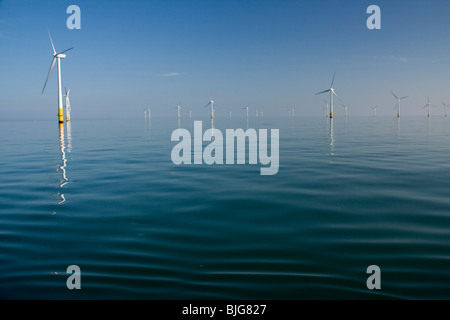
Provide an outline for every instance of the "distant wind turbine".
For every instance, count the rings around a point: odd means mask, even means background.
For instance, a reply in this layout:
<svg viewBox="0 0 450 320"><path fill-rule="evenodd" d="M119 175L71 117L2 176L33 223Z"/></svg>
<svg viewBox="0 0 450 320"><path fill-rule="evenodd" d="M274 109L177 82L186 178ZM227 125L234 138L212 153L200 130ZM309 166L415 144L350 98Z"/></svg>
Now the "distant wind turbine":
<svg viewBox="0 0 450 320"><path fill-rule="evenodd" d="M177 105L179 106L176 107L178 115L178 119L180 119L180 114L181 106Z"/></svg>
<svg viewBox="0 0 450 320"><path fill-rule="evenodd" d="M348 104L346 105L341 105L344 107L345 111L345 118L347 118L348 114L348 107L351 105Z"/></svg>
<svg viewBox="0 0 450 320"><path fill-rule="evenodd" d="M397 101L396 105L397 107L397 117L400 117L400 104L401 100L402 100L408 97L409 96L406 96L399 98L392 92L391 92L396 99Z"/></svg>
<svg viewBox="0 0 450 320"><path fill-rule="evenodd" d="M376 113L377 107L370 107L373 111L373 116L376 117Z"/></svg>
<svg viewBox="0 0 450 320"><path fill-rule="evenodd" d="M334 89L333 88L334 81L335 79L335 74L337 73L334 73L331 84L329 89L323 91L316 94L317 95L319 95L325 93L330 92L330 118L333 118L333 95L337 96Z"/></svg>
<svg viewBox="0 0 450 320"><path fill-rule="evenodd" d="M328 103L326 99L324 99L325 106L324 109L324 113L327 118L328 118L328 105L329 107Z"/></svg>
<svg viewBox="0 0 450 320"><path fill-rule="evenodd" d="M71 109L69 97L70 89L68 91L65 87L65 98L66 116L66 122L69 122L70 120Z"/></svg>
<svg viewBox="0 0 450 320"><path fill-rule="evenodd" d="M148 119L151 119L151 110L149 107L148 112Z"/></svg>
<svg viewBox="0 0 450 320"><path fill-rule="evenodd" d="M293 118L295 117L295 109L293 106L292 108L291 111L292 109L291 113Z"/></svg>
<svg viewBox="0 0 450 320"><path fill-rule="evenodd" d="M63 123L64 122L63 111L62 92L61 79L61 69L60 60L65 58L67 56L64 53L72 49L73 49L73 47L65 50L61 52L57 53L53 44L51 36L49 31L47 30L48 32L52 47L53 51L53 57L51 65L42 91L42 94L44 91L52 70L55 64L55 61L57 61L57 66L58 74L57 78L58 84L58 115L59 123Z"/></svg>
<svg viewBox="0 0 450 320"><path fill-rule="evenodd" d="M444 114L446 118L447 116L447 107L450 106L450 105L443 103L442 103L444 107Z"/></svg>
<svg viewBox="0 0 450 320"><path fill-rule="evenodd" d="M246 117L248 120L248 115L249 107L244 107L241 109L246 109Z"/></svg>
<svg viewBox="0 0 450 320"><path fill-rule="evenodd" d="M204 106L205 108L210 105L211 105L211 119L215 118L214 117L214 101L211 99L209 103Z"/></svg>
<svg viewBox="0 0 450 320"><path fill-rule="evenodd" d="M430 107L433 106L435 106L430 103L429 97L427 97L427 104L422 108L427 108L428 106L428 112L427 117L430 117Z"/></svg>

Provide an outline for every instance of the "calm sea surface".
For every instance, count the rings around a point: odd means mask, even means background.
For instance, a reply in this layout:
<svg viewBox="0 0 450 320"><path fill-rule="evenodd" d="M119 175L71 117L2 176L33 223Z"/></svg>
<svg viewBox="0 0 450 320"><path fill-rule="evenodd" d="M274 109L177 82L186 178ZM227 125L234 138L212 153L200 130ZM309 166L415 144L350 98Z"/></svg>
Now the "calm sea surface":
<svg viewBox="0 0 450 320"><path fill-rule="evenodd" d="M331 124L327 118L267 118L249 119L249 128L280 128L280 169L275 176L260 176L260 165L174 165L171 160L171 132L178 127L176 118L89 121L74 119L61 133L55 121L0 122L0 298L7 299L375 299L450 299L450 120L443 117L376 117L336 117ZM377 264L381 270L381 290L368 290L366 268ZM78 265L81 270L81 290L67 290L68 265ZM245 119L217 117L214 126L224 133L226 128L246 128ZM183 117L180 126L193 131L193 124ZM211 123L204 118L204 130Z"/></svg>

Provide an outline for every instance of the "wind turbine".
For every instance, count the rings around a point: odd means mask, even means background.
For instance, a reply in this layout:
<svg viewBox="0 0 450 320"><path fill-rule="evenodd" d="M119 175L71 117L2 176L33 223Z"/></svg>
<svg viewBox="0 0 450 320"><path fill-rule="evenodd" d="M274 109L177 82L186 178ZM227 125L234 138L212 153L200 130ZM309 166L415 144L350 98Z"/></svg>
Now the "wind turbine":
<svg viewBox="0 0 450 320"><path fill-rule="evenodd" d="M376 117L376 111L377 107L370 107L373 111L373 116Z"/></svg>
<svg viewBox="0 0 450 320"><path fill-rule="evenodd" d="M246 117L248 120L248 113L249 107L244 107L241 109L246 109Z"/></svg>
<svg viewBox="0 0 450 320"><path fill-rule="evenodd" d="M65 98L66 116L66 122L69 122L70 120L71 108L69 98L70 88L68 91L65 87Z"/></svg>
<svg viewBox="0 0 450 320"><path fill-rule="evenodd" d="M149 107L148 112L148 119L151 119L151 110Z"/></svg>
<svg viewBox="0 0 450 320"><path fill-rule="evenodd" d="M444 107L444 112L446 118L447 116L447 107L450 106L450 105L443 103L442 103Z"/></svg>
<svg viewBox="0 0 450 320"><path fill-rule="evenodd" d="M333 90L333 86L335 78L335 73L334 73L331 84L329 89L323 91L316 94L317 95L319 95L325 93L330 92L330 118L333 118L333 95L337 96L334 89Z"/></svg>
<svg viewBox="0 0 450 320"><path fill-rule="evenodd" d="M427 103L423 108L429 107L428 108L428 112L427 116L430 117L430 107L433 106L435 106L430 103L429 97L427 97Z"/></svg>
<svg viewBox="0 0 450 320"><path fill-rule="evenodd" d="M67 56L64 53L74 48L72 47L61 52L57 53L53 44L51 36L49 31L47 30L48 32L52 47L53 51L53 57L51 65L42 91L42 94L44 91L52 70L55 64L55 61L57 61L57 65L58 75L57 79L58 83L58 115L59 123L63 123L64 122L63 111L62 92L61 79L61 69L60 60L65 58Z"/></svg>
<svg viewBox="0 0 450 320"><path fill-rule="evenodd" d="M348 107L351 105L347 104L349 105L341 105L344 107L345 111L345 118L347 118L348 114Z"/></svg>
<svg viewBox="0 0 450 320"><path fill-rule="evenodd" d="M402 100L408 97L408 96L403 97L399 98L392 92L391 92L393 95L397 100L396 107L397 105L397 117L400 117L400 104L401 100Z"/></svg>
<svg viewBox="0 0 450 320"><path fill-rule="evenodd" d="M178 119L180 119L180 114L181 106L178 105L176 108L178 112Z"/></svg>
<svg viewBox="0 0 450 320"><path fill-rule="evenodd" d="M205 108L210 105L211 105L211 119L215 118L214 117L214 101L211 99L209 103L204 106Z"/></svg>
<svg viewBox="0 0 450 320"><path fill-rule="evenodd" d="M291 112L293 119L295 116L295 109L293 106L291 110L293 111Z"/></svg>
<svg viewBox="0 0 450 320"><path fill-rule="evenodd" d="M328 107L329 107L328 103L326 99L324 99L325 106L324 111L325 116L328 118Z"/></svg>

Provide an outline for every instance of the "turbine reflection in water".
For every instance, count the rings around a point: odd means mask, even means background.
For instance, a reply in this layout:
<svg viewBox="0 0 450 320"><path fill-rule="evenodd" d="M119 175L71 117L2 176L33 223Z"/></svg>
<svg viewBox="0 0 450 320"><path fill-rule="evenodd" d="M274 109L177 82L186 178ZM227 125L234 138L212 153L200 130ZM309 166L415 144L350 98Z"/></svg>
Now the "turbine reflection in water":
<svg viewBox="0 0 450 320"><path fill-rule="evenodd" d="M64 125L65 124L61 123L59 124L60 138L61 162L61 166L59 166L59 170L60 169L62 173L62 177L60 180L59 189L61 189L58 193L61 199L62 200L58 202L58 205L62 204L66 201L63 191L62 193L62 188L68 183L67 175L66 174L66 170L67 162L65 149L66 149L65 145L64 132ZM69 135L69 130L70 126L69 124L68 131L68 137Z"/></svg>
<svg viewBox="0 0 450 320"><path fill-rule="evenodd" d="M332 158L331 158L330 162L333 162L334 152L334 141L333 124L333 118L330 118L330 154Z"/></svg>

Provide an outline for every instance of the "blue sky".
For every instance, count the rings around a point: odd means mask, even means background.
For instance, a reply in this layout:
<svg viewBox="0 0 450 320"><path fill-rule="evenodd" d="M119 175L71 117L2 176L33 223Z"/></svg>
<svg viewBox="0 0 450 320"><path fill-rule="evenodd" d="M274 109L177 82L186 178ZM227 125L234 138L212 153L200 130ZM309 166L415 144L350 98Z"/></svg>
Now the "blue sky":
<svg viewBox="0 0 450 320"><path fill-rule="evenodd" d="M441 0L423 1L388 0L294 1L281 0L173 1L106 1L100 0L50 1L0 0L0 120L33 119L57 119L57 84L55 68L43 95L41 91L51 62L51 48L46 29L50 29L57 52L74 46L62 63L62 85L71 89L72 118L94 118L143 117L143 111L150 106L153 117L176 115L176 105L181 104L185 112L190 109L195 118L209 112L202 108L212 97L216 102L216 116L241 113L244 105L264 111L268 115L286 114L289 107L296 107L296 115L322 115L324 97L314 94L329 87L333 73L336 72L335 89L344 104L350 104L349 113L356 115L371 115L370 106L378 105L377 115L394 115L395 101L390 92L410 97L401 104L403 115L424 115L427 96L438 106L432 113L443 114L442 101L450 103L450 18L450 2ZM366 8L374 3L381 8L382 30L368 30ZM66 7L76 3L81 9L81 30L68 30ZM336 117L343 114L343 108L335 106Z"/></svg>

